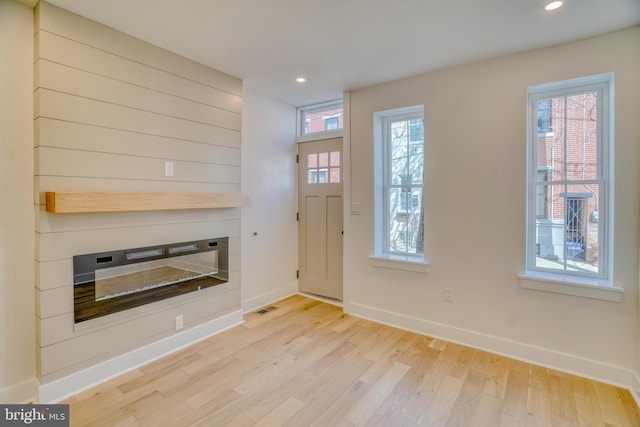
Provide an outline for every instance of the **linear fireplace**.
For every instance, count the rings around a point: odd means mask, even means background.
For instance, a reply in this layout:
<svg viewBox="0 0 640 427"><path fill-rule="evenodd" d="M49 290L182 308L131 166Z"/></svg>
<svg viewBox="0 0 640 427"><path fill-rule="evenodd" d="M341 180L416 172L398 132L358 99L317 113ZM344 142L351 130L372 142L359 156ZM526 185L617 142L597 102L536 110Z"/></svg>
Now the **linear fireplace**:
<svg viewBox="0 0 640 427"><path fill-rule="evenodd" d="M120 250L108 252L79 255L73 257L74 283L74 322L77 323L153 302L228 282L228 238L224 237L155 246Z"/></svg>

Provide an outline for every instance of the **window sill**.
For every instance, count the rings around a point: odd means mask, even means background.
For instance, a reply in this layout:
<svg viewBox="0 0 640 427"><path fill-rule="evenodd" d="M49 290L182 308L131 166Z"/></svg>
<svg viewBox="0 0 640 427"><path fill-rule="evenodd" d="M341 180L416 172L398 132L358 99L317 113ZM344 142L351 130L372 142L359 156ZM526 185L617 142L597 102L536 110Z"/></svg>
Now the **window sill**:
<svg viewBox="0 0 640 427"><path fill-rule="evenodd" d="M562 294L615 302L621 302L624 291L622 288L603 285L599 284L595 281L587 279L582 280L574 278L562 278L554 275L536 274L519 274L520 286L523 288Z"/></svg>
<svg viewBox="0 0 640 427"><path fill-rule="evenodd" d="M403 256L397 255L383 254L381 255L369 255L370 262L373 266L392 269L416 272L426 274L430 273L430 263L419 257Z"/></svg>

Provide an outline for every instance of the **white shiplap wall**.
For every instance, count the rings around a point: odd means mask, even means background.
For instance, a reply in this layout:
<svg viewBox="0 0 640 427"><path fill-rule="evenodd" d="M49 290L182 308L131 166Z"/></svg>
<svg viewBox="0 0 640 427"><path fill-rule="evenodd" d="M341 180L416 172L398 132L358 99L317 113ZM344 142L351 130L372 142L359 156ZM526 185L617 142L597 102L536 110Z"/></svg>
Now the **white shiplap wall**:
<svg viewBox="0 0 640 427"><path fill-rule="evenodd" d="M36 244L35 256L38 363L41 382L45 384L174 334L174 317L182 313L187 329L240 309L240 209L198 210L93 214L51 214L44 211L44 191L240 192L240 140L242 97L242 81L43 2L36 9L34 75L35 186ZM230 236L230 281L226 284L74 325L73 312L72 256L80 254L221 236ZM174 161L174 177L164 177L164 160Z"/></svg>

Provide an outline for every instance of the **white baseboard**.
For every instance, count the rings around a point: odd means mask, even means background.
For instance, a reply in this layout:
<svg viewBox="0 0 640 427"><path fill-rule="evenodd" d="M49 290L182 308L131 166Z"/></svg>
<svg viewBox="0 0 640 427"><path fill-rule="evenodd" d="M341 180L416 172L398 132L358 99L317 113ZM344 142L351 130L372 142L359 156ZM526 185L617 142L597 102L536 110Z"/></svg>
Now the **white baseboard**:
<svg viewBox="0 0 640 427"><path fill-rule="evenodd" d="M17 384L12 385L6 388L0 389L0 402L8 404L20 404L33 403L37 402L39 381L35 377Z"/></svg>
<svg viewBox="0 0 640 427"><path fill-rule="evenodd" d="M494 336L392 312L373 307L355 303L350 303L349 308L349 314L391 326L474 348L482 350L557 370L625 388L630 389L633 372L629 369L596 361L565 353L558 352L547 348L539 347ZM640 379L636 376L636 380L640 386ZM640 387L636 387L636 391L640 391Z"/></svg>
<svg viewBox="0 0 640 427"><path fill-rule="evenodd" d="M640 377L637 371L632 371L630 385L629 389L637 405L640 407Z"/></svg>
<svg viewBox="0 0 640 427"><path fill-rule="evenodd" d="M121 355L65 377L40 386L38 403L56 403L82 391L88 389L106 381L186 347L239 324L243 323L243 310L237 310L233 312L192 328Z"/></svg>
<svg viewBox="0 0 640 427"><path fill-rule="evenodd" d="M298 286L297 281L288 285L257 296L246 299L241 302L243 312L249 312L273 303L298 293Z"/></svg>

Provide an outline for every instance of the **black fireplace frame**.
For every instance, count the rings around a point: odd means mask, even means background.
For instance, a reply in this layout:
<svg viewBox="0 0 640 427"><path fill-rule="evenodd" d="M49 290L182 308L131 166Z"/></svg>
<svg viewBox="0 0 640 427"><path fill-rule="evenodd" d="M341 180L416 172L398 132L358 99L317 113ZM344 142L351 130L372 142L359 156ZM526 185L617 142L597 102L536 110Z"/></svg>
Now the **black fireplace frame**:
<svg viewBox="0 0 640 427"><path fill-rule="evenodd" d="M73 256L74 312L74 323L78 323L176 296L185 294L228 282L228 237L216 238L136 248L118 250L105 252ZM96 300L95 282L96 278L95 273L98 269L107 268L208 251L218 251L218 271L215 275L186 280L176 283L101 300Z"/></svg>

